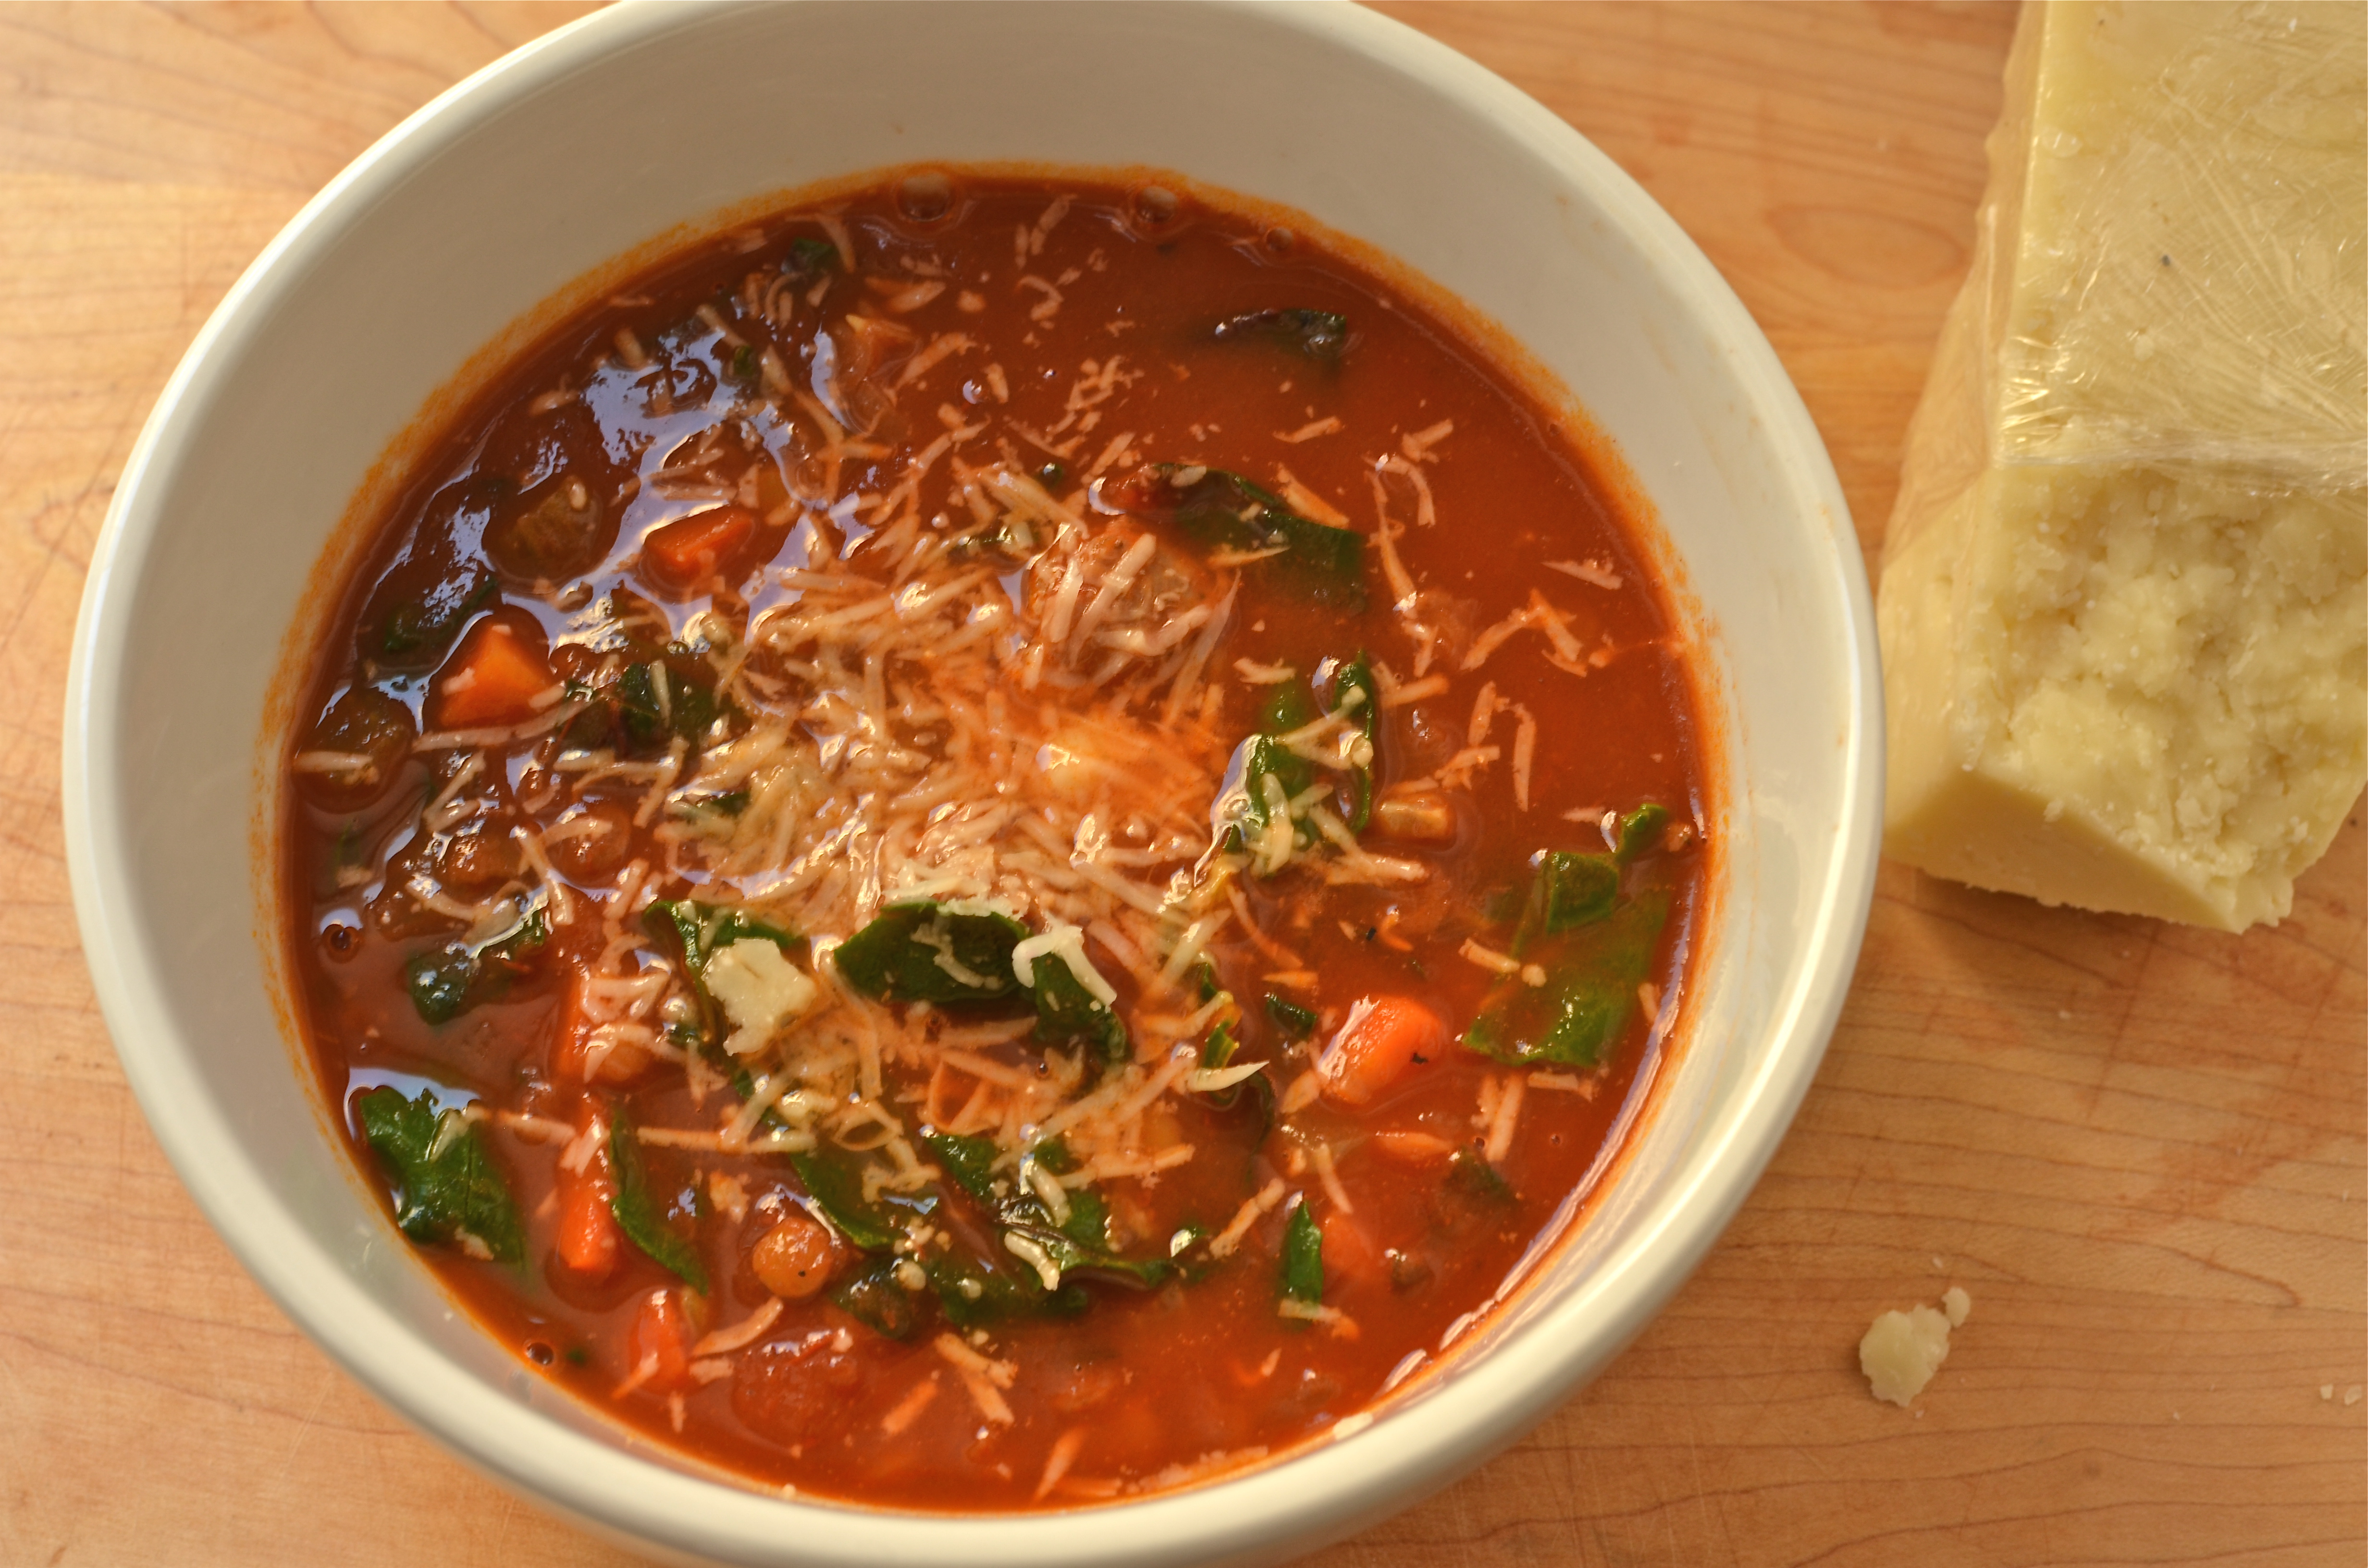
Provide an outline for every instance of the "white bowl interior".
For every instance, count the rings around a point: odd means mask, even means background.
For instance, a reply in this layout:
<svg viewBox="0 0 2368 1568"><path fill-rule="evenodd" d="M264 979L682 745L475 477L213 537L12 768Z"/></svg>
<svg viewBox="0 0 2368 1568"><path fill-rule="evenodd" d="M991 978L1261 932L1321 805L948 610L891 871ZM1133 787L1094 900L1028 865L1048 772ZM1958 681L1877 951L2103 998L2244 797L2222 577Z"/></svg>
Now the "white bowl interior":
<svg viewBox="0 0 2368 1568"><path fill-rule="evenodd" d="M1734 295L1656 207L1576 133L1499 80L1394 23L1346 7L904 7L886 48L874 7L821 4L781 9L632 8L594 17L489 69L405 124L315 200L241 282L171 382L123 478L85 599L67 716L69 841L85 943L119 1051L160 1140L217 1227L291 1315L382 1398L489 1471L597 1528L688 1557L734 1562L1054 1563L1271 1561L1401 1506L1517 1436L1633 1336L1712 1243L1772 1150L1816 1068L1854 960L1873 874L1881 748L1872 617L1844 502L1799 399ZM1579 1233L1440 1375L1418 1381L1364 1430L1221 1487L1109 1509L983 1523L790 1503L720 1484L630 1438L528 1374L456 1311L383 1217L329 1131L280 1005L271 878L257 867L272 830L273 687L289 626L315 612L313 570L365 472L471 357L566 284L663 231L771 192L870 167L928 160L1159 166L1296 209L1391 254L1503 325L1589 411L1650 499L1702 633L1728 768L1718 835L1728 880L1656 1100ZM720 78L776 89L716 92Z"/></svg>

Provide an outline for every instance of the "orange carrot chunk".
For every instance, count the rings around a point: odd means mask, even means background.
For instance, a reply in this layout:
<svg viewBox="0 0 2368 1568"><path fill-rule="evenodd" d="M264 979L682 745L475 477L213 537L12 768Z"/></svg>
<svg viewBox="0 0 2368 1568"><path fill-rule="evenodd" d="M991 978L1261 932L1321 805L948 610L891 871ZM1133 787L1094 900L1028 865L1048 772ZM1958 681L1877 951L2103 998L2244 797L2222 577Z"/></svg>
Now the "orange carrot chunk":
<svg viewBox="0 0 2368 1568"><path fill-rule="evenodd" d="M594 1084L620 1086L631 1083L651 1065L655 1056L646 1046L632 1039L598 1040L588 1004L589 977L582 971L571 971L564 981L548 1059L553 1078L567 1085Z"/></svg>
<svg viewBox="0 0 2368 1568"><path fill-rule="evenodd" d="M1335 1274L1343 1278L1362 1278L1372 1275L1378 1256L1374 1244L1361 1225L1349 1216L1334 1209L1318 1222L1322 1239L1321 1256L1328 1277Z"/></svg>
<svg viewBox="0 0 2368 1568"><path fill-rule="evenodd" d="M603 1278L614 1268L620 1251L620 1233L611 1211L608 1182L589 1169L578 1174L562 1166L558 1173L559 1223L556 1248L561 1260L573 1273L588 1281Z"/></svg>
<svg viewBox="0 0 2368 1568"><path fill-rule="evenodd" d="M718 573L723 563L746 544L757 526L753 513L738 506L724 506L664 524L644 537L642 556L643 569L653 580L673 590L685 590Z"/></svg>
<svg viewBox="0 0 2368 1568"><path fill-rule="evenodd" d="M1351 1108L1368 1106L1404 1077L1410 1070L1438 1057L1448 1039L1444 1024L1426 1006L1408 998L1383 995L1359 1000L1318 1061L1315 1068L1325 1097Z"/></svg>
<svg viewBox="0 0 2368 1568"><path fill-rule="evenodd" d="M505 619L488 619L474 628L434 679L429 702L431 727L440 730L516 724L537 714L534 699L556 685L556 677L542 650Z"/></svg>
<svg viewBox="0 0 2368 1568"><path fill-rule="evenodd" d="M1376 1150L1391 1159L1406 1165L1426 1165L1442 1163L1455 1153L1457 1145L1433 1134L1417 1130L1386 1130L1370 1134L1370 1142Z"/></svg>
<svg viewBox="0 0 2368 1568"><path fill-rule="evenodd" d="M641 1378L644 1366L652 1368L641 1386L660 1394L677 1391L688 1385L691 1326L673 1290L657 1290L641 1300L630 1330L628 1354L630 1374Z"/></svg>

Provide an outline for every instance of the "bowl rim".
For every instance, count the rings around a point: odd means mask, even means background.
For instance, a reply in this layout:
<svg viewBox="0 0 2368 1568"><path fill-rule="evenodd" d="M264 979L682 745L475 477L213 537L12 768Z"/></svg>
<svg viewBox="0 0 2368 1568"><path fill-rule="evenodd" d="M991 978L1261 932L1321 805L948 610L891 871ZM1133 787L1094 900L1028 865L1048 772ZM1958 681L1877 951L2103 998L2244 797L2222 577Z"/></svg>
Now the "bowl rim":
<svg viewBox="0 0 2368 1568"><path fill-rule="evenodd" d="M1487 69L1402 24L1350 5L1258 6L1258 0L1216 0L1215 10L1246 9L1415 80L1497 129L1577 188L1680 291L1766 432L1789 507L1829 519L1830 570L1848 629L1849 694L1835 847L1805 941L1813 960L1787 977L1732 1116L1653 1218L1591 1278L1592 1319L1580 1324L1571 1301L1545 1308L1520 1330L1524 1353L1467 1360L1452 1383L1425 1397L1419 1442L1311 1439L1277 1463L1176 1492L1071 1511L935 1515L780 1497L700 1478L548 1420L436 1353L317 1251L244 1157L185 1061L142 932L117 786L123 762L111 722L131 597L112 585L136 574L164 516L156 495L220 367L338 238L341 226L485 120L590 62L730 6L627 6L579 18L496 60L427 102L330 180L265 247L207 320L165 385L126 462L93 553L73 640L63 723L62 791L69 872L83 952L125 1076L178 1176L249 1273L314 1343L421 1432L513 1488L613 1540L740 1562L1082 1564L1121 1551L1143 1562L1186 1562L1306 1549L1437 1488L1524 1433L1639 1331L1693 1271L1756 1183L1813 1080L1843 1003L1871 907L1881 824L1883 712L1871 591L1837 475L1806 407L1758 324L1700 249L1646 192L1574 128Z"/></svg>

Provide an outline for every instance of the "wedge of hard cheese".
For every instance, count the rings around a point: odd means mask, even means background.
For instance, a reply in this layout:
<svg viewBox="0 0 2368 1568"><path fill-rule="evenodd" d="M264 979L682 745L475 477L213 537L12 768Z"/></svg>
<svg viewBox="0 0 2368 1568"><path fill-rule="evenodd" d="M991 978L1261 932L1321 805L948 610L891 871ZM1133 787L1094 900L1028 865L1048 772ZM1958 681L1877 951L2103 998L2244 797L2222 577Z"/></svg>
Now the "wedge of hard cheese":
<svg viewBox="0 0 2368 1568"><path fill-rule="evenodd" d="M1936 875L2058 903L2238 930L2290 911L2294 877L2323 853L2368 777L2368 6L2328 4L2056 3L2025 7L2015 42L1972 274L1951 312L1910 439L1879 592L1889 730L1886 852Z"/></svg>

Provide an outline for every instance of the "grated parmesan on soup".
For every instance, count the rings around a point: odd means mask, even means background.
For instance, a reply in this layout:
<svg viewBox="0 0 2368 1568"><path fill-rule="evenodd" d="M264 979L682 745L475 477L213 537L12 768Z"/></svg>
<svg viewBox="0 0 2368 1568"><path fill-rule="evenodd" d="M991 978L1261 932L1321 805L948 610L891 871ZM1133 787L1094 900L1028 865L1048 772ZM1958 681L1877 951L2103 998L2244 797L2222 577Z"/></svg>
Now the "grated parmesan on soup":
<svg viewBox="0 0 2368 1568"><path fill-rule="evenodd" d="M1419 280L1385 281L1271 215L1164 189L931 173L715 234L578 312L469 399L388 515L320 660L313 721L290 751L289 920L323 1077L403 1230L490 1331L575 1395L760 1485L873 1504L945 1509L1058 1507L1192 1484L1364 1426L1373 1408L1520 1284L1686 1009L1688 925L1706 877L1710 773L1684 638L1586 452Z"/></svg>

